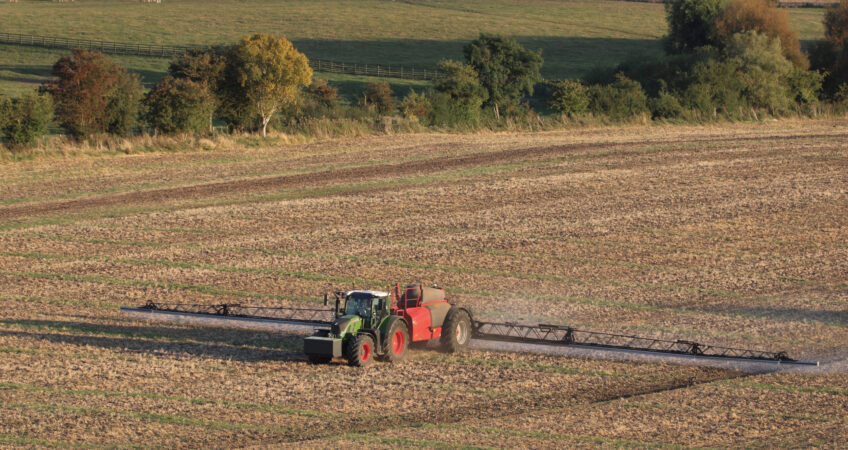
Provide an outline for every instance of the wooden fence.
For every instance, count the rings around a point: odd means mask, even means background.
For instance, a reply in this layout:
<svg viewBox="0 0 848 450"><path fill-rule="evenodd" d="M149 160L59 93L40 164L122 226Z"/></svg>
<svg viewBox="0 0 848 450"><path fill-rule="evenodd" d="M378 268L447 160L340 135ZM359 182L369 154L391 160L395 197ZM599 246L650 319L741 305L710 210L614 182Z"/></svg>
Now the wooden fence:
<svg viewBox="0 0 848 450"><path fill-rule="evenodd" d="M177 46L157 45L124 43L94 40L29 35L10 33L0 33L0 43L54 49L82 49L95 50L105 54L125 55L164 58L168 58L185 53L188 51L204 48L199 46Z"/></svg>
<svg viewBox="0 0 848 450"><path fill-rule="evenodd" d="M180 46L158 45L124 43L94 40L40 36L0 32L0 43L54 49L81 49L94 50L107 54L162 58L170 58L194 50L202 50L208 48L203 46ZM431 80L439 73L435 70L411 67L339 62L324 60L310 59L310 65L315 72L333 73L414 80Z"/></svg>

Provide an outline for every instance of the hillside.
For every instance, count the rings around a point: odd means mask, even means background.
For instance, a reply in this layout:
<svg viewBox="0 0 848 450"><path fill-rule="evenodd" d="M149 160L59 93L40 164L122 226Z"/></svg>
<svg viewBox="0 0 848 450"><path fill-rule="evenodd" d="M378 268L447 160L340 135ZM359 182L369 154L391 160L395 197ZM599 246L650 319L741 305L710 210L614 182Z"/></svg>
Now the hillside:
<svg viewBox="0 0 848 450"><path fill-rule="evenodd" d="M169 44L211 44L231 42L248 33L267 32L286 36L310 57L349 62L431 67L444 58L462 59L462 46L481 32L496 32L514 37L529 49L541 49L545 60L542 74L549 78L579 77L596 67L611 66L628 58L660 54L660 39L665 33L665 20L662 4L585 0L561 1L548 0L496 1L470 0L458 2L435 0L405 1L347 1L343 0L305 1L256 0L249 2L190 0L157 4L140 3L134 0L80 0L72 3L36 2L0 3L0 14L4 19L3 31L38 35L59 36L129 42ZM16 91L29 88L49 73L49 67L62 52L4 46L0 46L0 89ZM818 39L822 35L821 9L791 9L792 23L804 40ZM147 83L158 81L167 66L167 61L121 57L122 62L142 75ZM348 95L360 88L364 81L342 76L334 78ZM400 82L398 86L401 92L417 84Z"/></svg>

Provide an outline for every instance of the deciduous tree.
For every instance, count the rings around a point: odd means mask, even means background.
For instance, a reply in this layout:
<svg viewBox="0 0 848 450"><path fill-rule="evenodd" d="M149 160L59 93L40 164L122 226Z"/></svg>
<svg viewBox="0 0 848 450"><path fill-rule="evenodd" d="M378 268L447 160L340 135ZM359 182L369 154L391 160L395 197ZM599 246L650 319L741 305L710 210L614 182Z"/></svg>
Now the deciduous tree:
<svg viewBox="0 0 848 450"><path fill-rule="evenodd" d="M666 0L665 7L669 32L667 39L667 49L673 52L690 51L698 48L715 44L716 21L726 4L728 0Z"/></svg>
<svg viewBox="0 0 848 450"><path fill-rule="evenodd" d="M123 135L129 134L136 123L142 90L138 76L128 72L110 59L98 52L83 50L76 50L71 57L63 57L53 66L53 74L59 79L49 84L47 89L53 97L56 109L56 116L61 126L74 136L79 137L102 132Z"/></svg>
<svg viewBox="0 0 848 450"><path fill-rule="evenodd" d="M295 102L302 87L308 86L311 82L312 72L305 55L296 50L288 40L265 34L257 34L244 37L232 50L227 58L226 79L229 101L244 108L246 115L257 117L262 135L267 136L267 126L274 114L286 106Z"/></svg>
<svg viewBox="0 0 848 450"><path fill-rule="evenodd" d="M491 34L481 34L478 38L464 47L464 55L468 64L477 72L481 84L489 93L485 104L492 107L498 118L500 107L506 104L516 104L523 95L530 95L536 82L541 80L540 69L543 62L541 51L531 51L526 49L513 39Z"/></svg>
<svg viewBox="0 0 848 450"><path fill-rule="evenodd" d="M809 62L801 50L801 48L797 33L791 27L788 14L777 7L777 3L772 0L732 0L719 15L716 22L717 37L724 47L729 45L735 34L747 32L755 32L759 35L779 40L783 55L796 66L802 68L808 68Z"/></svg>

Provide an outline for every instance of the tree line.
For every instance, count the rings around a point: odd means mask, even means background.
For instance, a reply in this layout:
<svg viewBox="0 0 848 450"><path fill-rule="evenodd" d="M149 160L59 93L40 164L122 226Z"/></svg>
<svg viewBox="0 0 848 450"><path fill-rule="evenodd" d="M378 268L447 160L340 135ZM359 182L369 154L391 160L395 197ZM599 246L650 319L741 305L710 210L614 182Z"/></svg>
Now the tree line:
<svg viewBox="0 0 848 450"><path fill-rule="evenodd" d="M464 61L445 60L438 64L439 74L428 89L396 99L388 82L370 83L353 106L341 106L337 88L314 76L306 58L286 39L264 34L248 35L234 45L190 52L172 59L166 78L144 93L139 77L98 52L79 50L57 61L52 70L56 79L42 86L39 91L16 98L0 97L0 133L10 148L23 148L45 133L54 121L69 135L78 139L101 134L126 135L140 132L155 134L214 132L216 121L230 131L267 133L269 128L281 129L317 118L368 120L395 114L425 126L448 127L498 126L504 117L538 117L537 109L547 107L570 119L590 116L618 122L636 117L670 120L758 119L759 115L815 115L825 107L842 114L848 107L848 0L825 10L825 37L805 53L783 10L772 0L668 0L665 5L668 29L662 58L628 60L611 69L595 70L582 80L543 80L540 72L543 62L541 52L526 49L513 39L485 33L463 47Z"/></svg>

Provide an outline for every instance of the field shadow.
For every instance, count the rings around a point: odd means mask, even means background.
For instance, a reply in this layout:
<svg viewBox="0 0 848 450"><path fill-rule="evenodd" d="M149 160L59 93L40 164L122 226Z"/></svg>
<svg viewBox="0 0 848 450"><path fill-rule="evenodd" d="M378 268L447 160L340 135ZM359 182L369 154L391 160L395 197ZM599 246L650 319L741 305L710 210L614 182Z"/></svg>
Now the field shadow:
<svg viewBox="0 0 848 450"><path fill-rule="evenodd" d="M212 358L237 361L293 361L305 359L300 350L303 336L297 334L250 330L209 327L195 328L179 328L164 326L116 326L77 321L31 320L0 320L0 323L17 326L23 330L0 330L0 335L25 337L63 344L88 345L107 349L156 354L188 355L204 358Z"/></svg>
<svg viewBox="0 0 848 450"><path fill-rule="evenodd" d="M662 55L662 42L658 39L597 38L558 36L527 36L513 36L522 45L531 50L541 49L544 62L541 73L547 78L569 78L580 77L596 67L611 67L628 59ZM463 47L470 41L464 40L427 40L405 39L381 40L345 40L299 39L293 41L294 45L311 59L323 59L341 62L375 64L421 68L433 68L442 59L464 60Z"/></svg>
<svg viewBox="0 0 848 450"><path fill-rule="evenodd" d="M27 65L5 64L0 64L0 71L6 71L13 72L20 75L26 75L42 77L47 77L51 76L52 66L44 65Z"/></svg>

